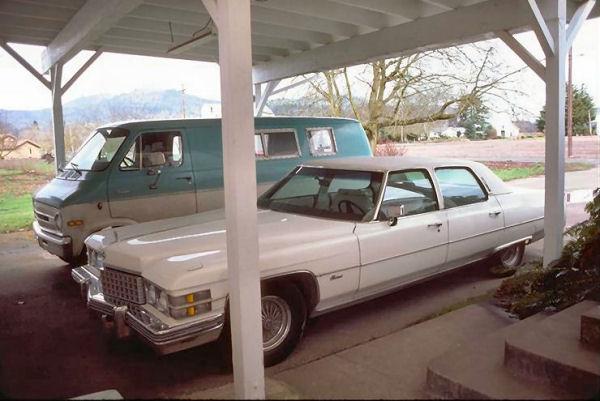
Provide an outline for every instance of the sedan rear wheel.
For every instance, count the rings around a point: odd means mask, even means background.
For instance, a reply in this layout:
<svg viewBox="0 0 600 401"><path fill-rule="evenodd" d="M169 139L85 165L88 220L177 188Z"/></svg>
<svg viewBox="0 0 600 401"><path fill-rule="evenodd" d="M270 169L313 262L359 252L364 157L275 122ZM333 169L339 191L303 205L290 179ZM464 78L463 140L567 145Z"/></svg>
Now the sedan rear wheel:
<svg viewBox="0 0 600 401"><path fill-rule="evenodd" d="M522 242L511 246L499 252L496 256L494 266L490 267L490 271L494 276L501 277L509 276L515 273L517 269L522 263L524 255L525 243Z"/></svg>

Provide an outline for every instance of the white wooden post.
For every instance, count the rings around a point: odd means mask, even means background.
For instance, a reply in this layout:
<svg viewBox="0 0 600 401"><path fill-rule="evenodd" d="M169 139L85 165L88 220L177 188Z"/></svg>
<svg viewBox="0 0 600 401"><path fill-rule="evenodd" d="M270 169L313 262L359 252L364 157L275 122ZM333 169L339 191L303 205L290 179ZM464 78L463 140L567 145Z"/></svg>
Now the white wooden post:
<svg viewBox="0 0 600 401"><path fill-rule="evenodd" d="M56 170L64 166L65 160L64 122L63 119L62 94L62 63L58 63L52 66L51 71L52 108L53 129L55 156L55 164Z"/></svg>
<svg viewBox="0 0 600 401"><path fill-rule="evenodd" d="M565 64L567 51L566 34L566 0L557 0L549 3L551 12L546 19L546 23L553 40L553 52L546 52L546 121L545 144L545 200L544 227L545 233L543 257L544 266L559 258L563 247L563 234L565 223L565 179L564 175L565 153Z"/></svg>
<svg viewBox="0 0 600 401"><path fill-rule="evenodd" d="M265 398L260 290L260 276L258 268L257 199L254 141L254 118L252 95L252 64L251 45L250 0L217 0L219 35L219 56L221 80L223 157L229 291L229 308L231 328L235 394L237 398Z"/></svg>

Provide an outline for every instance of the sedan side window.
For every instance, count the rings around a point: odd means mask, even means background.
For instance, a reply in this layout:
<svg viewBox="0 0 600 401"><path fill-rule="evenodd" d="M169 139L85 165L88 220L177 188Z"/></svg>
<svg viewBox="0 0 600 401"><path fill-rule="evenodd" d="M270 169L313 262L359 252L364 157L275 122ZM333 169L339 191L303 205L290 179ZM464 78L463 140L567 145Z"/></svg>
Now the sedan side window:
<svg viewBox="0 0 600 401"><path fill-rule="evenodd" d="M452 167L450 168L439 168L435 170L444 201L445 209L486 201L487 196L478 180L469 169L462 167Z"/></svg>
<svg viewBox="0 0 600 401"><path fill-rule="evenodd" d="M384 196L381 207L380 219L386 219L390 216L402 216L419 214L437 210L439 209L437 199L429 173L424 170L412 170L408 171L394 172L389 174Z"/></svg>

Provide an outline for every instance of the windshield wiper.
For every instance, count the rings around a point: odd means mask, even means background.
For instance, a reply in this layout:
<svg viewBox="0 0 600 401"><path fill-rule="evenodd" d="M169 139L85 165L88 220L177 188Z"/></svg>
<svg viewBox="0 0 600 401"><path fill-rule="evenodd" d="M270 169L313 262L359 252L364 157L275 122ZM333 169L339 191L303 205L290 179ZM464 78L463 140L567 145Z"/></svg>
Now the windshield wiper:
<svg viewBox="0 0 600 401"><path fill-rule="evenodd" d="M80 175L82 175L81 171L78 167L80 166L76 163L72 162L68 163L73 167L73 171L74 170Z"/></svg>

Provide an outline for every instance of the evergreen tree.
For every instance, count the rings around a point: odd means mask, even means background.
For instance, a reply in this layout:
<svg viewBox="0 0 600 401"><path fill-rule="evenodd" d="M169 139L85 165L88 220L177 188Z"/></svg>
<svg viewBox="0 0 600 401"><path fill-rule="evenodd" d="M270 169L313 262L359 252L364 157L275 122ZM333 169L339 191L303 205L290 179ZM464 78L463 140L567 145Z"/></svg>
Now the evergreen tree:
<svg viewBox="0 0 600 401"><path fill-rule="evenodd" d="M479 102L477 104L468 108L460 114L458 121L458 125L465 128L465 136L470 139L484 139L486 136L486 131L490 129L491 127L487 121L489 110L483 103Z"/></svg>
<svg viewBox="0 0 600 401"><path fill-rule="evenodd" d="M589 135L589 119L594 120L596 115L595 108L592 98L586 90L584 85L578 88L574 86L573 90L573 135ZM536 121L537 128L541 131L545 131L545 115L546 113L545 108L540 111L540 115ZM567 124L568 113L565 109L565 128Z"/></svg>

